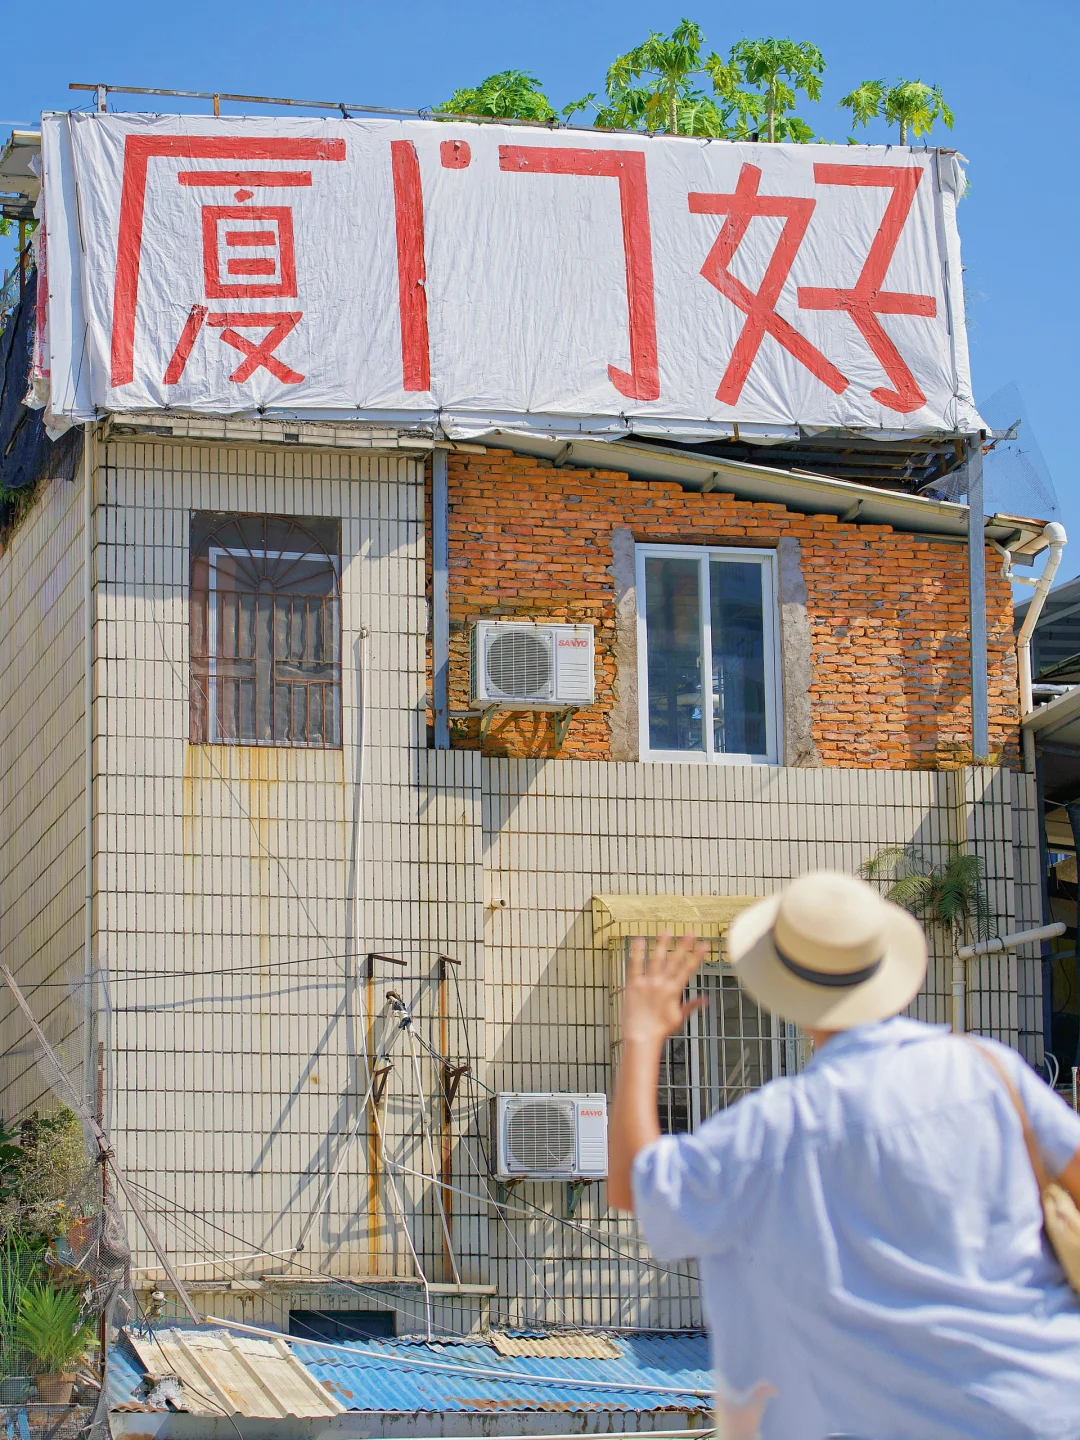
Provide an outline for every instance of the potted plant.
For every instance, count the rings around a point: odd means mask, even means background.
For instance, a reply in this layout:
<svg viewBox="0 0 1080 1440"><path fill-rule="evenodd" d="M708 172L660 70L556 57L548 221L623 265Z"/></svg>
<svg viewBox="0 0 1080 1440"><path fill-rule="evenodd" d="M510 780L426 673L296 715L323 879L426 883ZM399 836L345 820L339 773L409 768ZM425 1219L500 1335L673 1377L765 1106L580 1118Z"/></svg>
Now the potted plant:
<svg viewBox="0 0 1080 1440"><path fill-rule="evenodd" d="M38 1369L35 1378L39 1399L44 1404L70 1404L75 1382L74 1362L80 1359L95 1339L93 1327L82 1318L79 1298L74 1291L45 1284L31 1284L26 1287L20 1301L17 1329L17 1342L28 1352Z"/></svg>

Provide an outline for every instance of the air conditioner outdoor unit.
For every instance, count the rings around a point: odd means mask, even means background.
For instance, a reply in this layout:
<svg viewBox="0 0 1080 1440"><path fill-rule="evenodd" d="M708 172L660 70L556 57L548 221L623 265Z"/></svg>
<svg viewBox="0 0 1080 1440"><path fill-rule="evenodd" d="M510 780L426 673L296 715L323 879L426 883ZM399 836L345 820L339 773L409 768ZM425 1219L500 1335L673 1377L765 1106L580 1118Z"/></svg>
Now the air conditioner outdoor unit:
<svg viewBox="0 0 1080 1440"><path fill-rule="evenodd" d="M579 1180L605 1179L608 1166L607 1123L607 1097L601 1094L502 1093L495 1097L496 1151L496 1173L500 1179L525 1178Z"/></svg>
<svg viewBox="0 0 1080 1440"><path fill-rule="evenodd" d="M474 625L471 638L471 702L474 706L556 710L591 705L594 700L594 630L592 625L542 624L480 620Z"/></svg>

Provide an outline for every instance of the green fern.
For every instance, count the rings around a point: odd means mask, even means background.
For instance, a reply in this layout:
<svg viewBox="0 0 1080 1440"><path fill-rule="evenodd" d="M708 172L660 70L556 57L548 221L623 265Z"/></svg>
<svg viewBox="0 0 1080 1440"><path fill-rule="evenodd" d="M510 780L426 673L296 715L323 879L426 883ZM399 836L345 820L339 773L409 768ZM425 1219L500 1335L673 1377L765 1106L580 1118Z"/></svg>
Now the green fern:
<svg viewBox="0 0 1080 1440"><path fill-rule="evenodd" d="M993 918L985 883L985 868L982 859L950 844L945 862L936 864L921 850L913 846L888 846L879 851L859 868L863 877L882 885L885 898L900 906L925 923L939 925L957 938L966 927L978 941L989 937Z"/></svg>
<svg viewBox="0 0 1080 1440"><path fill-rule="evenodd" d="M41 1367L41 1373L54 1374L65 1373L67 1367L82 1356L95 1340L93 1325L81 1319L81 1308L78 1295L73 1290L62 1290L46 1284L31 1284L25 1288L20 1301L16 1331L17 1343L32 1356Z"/></svg>

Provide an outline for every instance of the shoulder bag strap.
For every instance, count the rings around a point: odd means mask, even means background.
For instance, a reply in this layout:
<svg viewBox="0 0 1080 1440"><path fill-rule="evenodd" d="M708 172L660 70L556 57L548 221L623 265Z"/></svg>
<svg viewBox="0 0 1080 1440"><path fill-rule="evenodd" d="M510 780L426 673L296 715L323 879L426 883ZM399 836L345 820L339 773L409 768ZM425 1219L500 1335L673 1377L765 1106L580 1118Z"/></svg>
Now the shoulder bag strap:
<svg viewBox="0 0 1080 1440"><path fill-rule="evenodd" d="M995 1055L972 1038L964 1037L993 1068L1001 1079L1021 1124L1025 1144L1031 1165L1041 1194L1054 1182L1048 1172L1026 1110L1020 1095L1008 1071Z"/></svg>

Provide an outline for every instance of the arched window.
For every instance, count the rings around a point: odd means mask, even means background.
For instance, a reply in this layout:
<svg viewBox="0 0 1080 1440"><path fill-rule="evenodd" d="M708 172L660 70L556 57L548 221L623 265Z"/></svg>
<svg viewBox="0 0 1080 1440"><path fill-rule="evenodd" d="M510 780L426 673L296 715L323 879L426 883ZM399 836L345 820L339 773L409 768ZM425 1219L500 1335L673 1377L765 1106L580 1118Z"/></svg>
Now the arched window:
<svg viewBox="0 0 1080 1440"><path fill-rule="evenodd" d="M190 734L194 743L335 747L341 744L340 522L335 520L195 513L191 525L190 653Z"/></svg>

